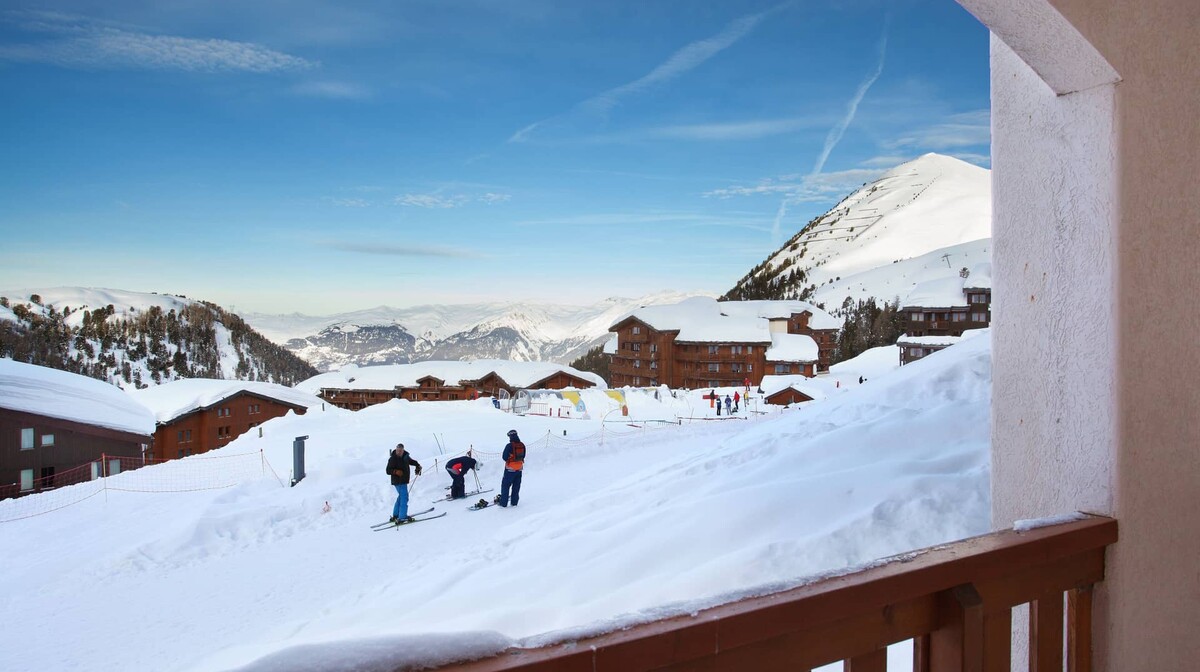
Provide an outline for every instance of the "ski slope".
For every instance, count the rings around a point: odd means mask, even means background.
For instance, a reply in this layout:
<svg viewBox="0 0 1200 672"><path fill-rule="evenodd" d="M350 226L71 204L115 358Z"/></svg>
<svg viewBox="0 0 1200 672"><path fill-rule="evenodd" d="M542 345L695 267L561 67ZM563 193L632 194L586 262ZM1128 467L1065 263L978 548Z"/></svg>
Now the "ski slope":
<svg viewBox="0 0 1200 672"><path fill-rule="evenodd" d="M308 477L291 489L269 474L223 490L176 493L108 492L71 507L0 526L6 557L0 585L8 620L5 638L22 645L0 647L0 670L386 670L482 655L516 643L532 644L592 633L786 587L901 552L988 531L990 337L979 337L877 377L837 395L755 420L700 421L678 425L639 422L639 412L651 413L650 396L639 397L625 422L508 416L485 400L433 403L394 401L355 413L333 409L264 423L262 438L244 434L217 454L263 454L286 483L293 437L308 435ZM520 431L529 448L520 506L471 512L463 501L437 505L446 517L379 533L367 526L387 519L395 495L383 470L389 448L401 440L426 468L411 491L414 510L442 495L449 481L440 463L472 446L478 451L484 487L498 487L502 466L497 456L511 427ZM197 457L121 474L126 483L183 474Z"/></svg>

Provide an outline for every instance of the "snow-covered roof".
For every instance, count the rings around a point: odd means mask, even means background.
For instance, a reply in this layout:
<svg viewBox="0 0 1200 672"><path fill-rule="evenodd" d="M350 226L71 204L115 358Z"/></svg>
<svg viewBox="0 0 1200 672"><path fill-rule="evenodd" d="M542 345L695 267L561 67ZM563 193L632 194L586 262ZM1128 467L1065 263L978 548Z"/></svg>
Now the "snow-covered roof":
<svg viewBox="0 0 1200 672"><path fill-rule="evenodd" d="M963 339L959 336L923 336L911 337L906 335L897 340L897 345L903 346L907 345L926 346L948 346L956 344Z"/></svg>
<svg viewBox="0 0 1200 672"><path fill-rule="evenodd" d="M0 408L29 413L146 436L152 435L155 427L154 416L151 411L111 384L83 376L50 368L23 363L8 359L0 359Z"/></svg>
<svg viewBox="0 0 1200 672"><path fill-rule="evenodd" d="M956 274L951 276L927 281L916 285L913 289L901 302L901 307L922 307L935 308L964 307L968 305L963 289L964 278Z"/></svg>
<svg viewBox="0 0 1200 672"><path fill-rule="evenodd" d="M897 342L898 346L908 345L931 346L949 346L989 333L990 329L972 329L964 331L961 336L910 336L906 334L900 337Z"/></svg>
<svg viewBox="0 0 1200 672"><path fill-rule="evenodd" d="M810 336L804 335L780 333L771 334L772 345L767 350L765 356L767 362L814 362L818 360L818 347L816 343Z"/></svg>
<svg viewBox="0 0 1200 672"><path fill-rule="evenodd" d="M212 379L182 379L139 390L127 390L129 395L154 413L159 423L165 423L199 409L205 408L243 392L250 393L287 404L309 408L321 406L323 400L313 395L274 383Z"/></svg>
<svg viewBox="0 0 1200 672"><path fill-rule="evenodd" d="M811 312L810 327L814 329L836 329L842 327L837 319L812 304L801 301L719 301L706 297L693 297L679 303L644 307L634 311L629 315L659 331L679 331L677 342L756 343L770 343L769 319L788 319L793 314Z"/></svg>
<svg viewBox="0 0 1200 672"><path fill-rule="evenodd" d="M808 396L814 400L824 399L830 393L829 389L830 385L825 381L796 374L790 375L768 375L764 376L759 388L763 390L764 396L768 397L790 388L798 391Z"/></svg>
<svg viewBox="0 0 1200 672"><path fill-rule="evenodd" d="M553 362L522 362L507 360L475 360L471 361L428 361L416 363L361 367L351 365L338 370L317 375L296 385L295 389L312 394L318 394L322 388L347 389L393 389L397 387L416 387L418 380L430 375L452 384L465 380L479 380L494 372L508 384L517 388L530 386L561 371L591 382L601 389L607 387L603 379L596 374Z"/></svg>
<svg viewBox="0 0 1200 672"><path fill-rule="evenodd" d="M964 280L964 288L992 289L992 267L991 263L981 263L974 266L970 269L969 277Z"/></svg>

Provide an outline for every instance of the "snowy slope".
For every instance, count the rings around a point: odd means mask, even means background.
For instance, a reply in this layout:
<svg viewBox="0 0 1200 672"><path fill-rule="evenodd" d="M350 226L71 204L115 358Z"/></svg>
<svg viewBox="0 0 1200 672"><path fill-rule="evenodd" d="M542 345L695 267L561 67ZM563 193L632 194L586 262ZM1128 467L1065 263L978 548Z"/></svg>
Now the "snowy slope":
<svg viewBox="0 0 1200 672"><path fill-rule="evenodd" d="M906 294L923 276L947 265L941 255L949 253L950 272L987 261L991 232L990 171L948 156L927 154L890 170L848 196L831 210L811 222L742 280L729 294L751 298L776 298L758 295L775 287L781 291L780 297L808 299L836 310L848 296L856 299L872 296L885 301Z"/></svg>
<svg viewBox="0 0 1200 672"><path fill-rule="evenodd" d="M285 478L293 436L308 435L308 477L292 489L268 476L224 490L161 494L113 492L46 515L0 525L6 557L0 585L11 618L5 635L22 646L0 647L0 669L177 670L382 670L502 649L511 642L538 642L607 629L781 588L895 553L988 531L990 340L981 336L822 400L760 420L686 423L654 431L635 423L606 423L602 442L594 439L602 421L509 416L480 402L414 403L395 401L355 413L330 410L265 422L263 438L244 434L217 455L262 454ZM519 430L530 447L520 507L469 512L461 502L438 506L448 516L395 531L371 532L366 527L387 517L394 495L382 471L388 448L402 440L426 468L412 489L415 507L442 495L447 482L434 433L453 455L473 445L483 461L481 482L496 487L502 466L496 456L510 427ZM198 456L117 476L183 484Z"/></svg>

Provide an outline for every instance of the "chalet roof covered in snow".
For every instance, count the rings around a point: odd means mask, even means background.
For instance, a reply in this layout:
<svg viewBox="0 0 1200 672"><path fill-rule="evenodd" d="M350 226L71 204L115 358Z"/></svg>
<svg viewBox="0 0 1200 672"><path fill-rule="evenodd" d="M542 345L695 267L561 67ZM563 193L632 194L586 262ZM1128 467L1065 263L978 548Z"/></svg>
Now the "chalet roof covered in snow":
<svg viewBox="0 0 1200 672"><path fill-rule="evenodd" d="M145 436L153 435L155 425L154 416L151 411L114 386L104 382L76 374L19 362L9 359L0 359L0 408L29 413Z"/></svg>
<svg viewBox="0 0 1200 672"><path fill-rule="evenodd" d="M901 302L902 307L946 308L953 307L967 307L968 303L963 290L964 279L957 275L921 282Z"/></svg>
<svg viewBox="0 0 1200 672"><path fill-rule="evenodd" d="M209 407L235 395L245 392L251 393L286 404L307 408L320 407L323 401L315 396L295 389L272 383L213 379L183 379L139 390L128 390L127 393L154 413L158 422L164 423L197 410Z"/></svg>
<svg viewBox="0 0 1200 672"><path fill-rule="evenodd" d="M770 343L769 319L788 319L793 314L811 312L810 326L815 329L835 329L841 326L838 320L819 308L803 301L730 301L720 302L707 297L694 297L675 304L642 307L616 324L632 317L660 331L678 331L677 342L737 343Z"/></svg>
<svg viewBox="0 0 1200 672"><path fill-rule="evenodd" d="M414 363L364 367L348 366L336 371L320 374L296 385L295 389L315 395L323 388L340 389L393 389L397 387L417 387L419 380L431 376L451 384L466 380L479 380L494 372L509 385L517 388L530 386L561 372L592 382L599 388L608 387L600 376L565 365L549 362L522 362L506 360L476 360L472 361L429 361Z"/></svg>
<svg viewBox="0 0 1200 672"><path fill-rule="evenodd" d="M898 346L908 345L929 346L947 346L954 345L966 340L990 333L990 329L971 329L963 332L962 336L910 336L906 334L901 336L897 342Z"/></svg>
<svg viewBox="0 0 1200 672"><path fill-rule="evenodd" d="M818 347L816 343L810 336L796 334L774 333L771 336L772 345L767 349L765 356L767 362L814 362L818 360Z"/></svg>
<svg viewBox="0 0 1200 672"><path fill-rule="evenodd" d="M764 397L769 397L790 388L798 391L808 396L814 400L824 399L836 389L835 384L825 380L812 378L797 374L791 375L768 375L764 376L759 388L763 390Z"/></svg>

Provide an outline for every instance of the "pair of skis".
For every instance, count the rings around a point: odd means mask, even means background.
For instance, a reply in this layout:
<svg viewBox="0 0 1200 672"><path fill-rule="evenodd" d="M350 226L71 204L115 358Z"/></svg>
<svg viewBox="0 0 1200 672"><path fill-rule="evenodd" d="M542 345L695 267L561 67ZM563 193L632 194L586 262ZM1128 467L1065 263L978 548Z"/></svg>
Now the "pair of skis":
<svg viewBox="0 0 1200 672"><path fill-rule="evenodd" d="M408 517L399 522L389 521L371 526L372 531L382 531L442 517L446 515L446 511L435 515L426 515L434 511L435 506L420 512L410 513Z"/></svg>
<svg viewBox="0 0 1200 672"><path fill-rule="evenodd" d="M453 498L448 495L440 499L434 500L434 504L447 501L453 501L457 499L464 499L472 496L494 491L491 489L481 489L474 491L465 493L462 497Z"/></svg>

